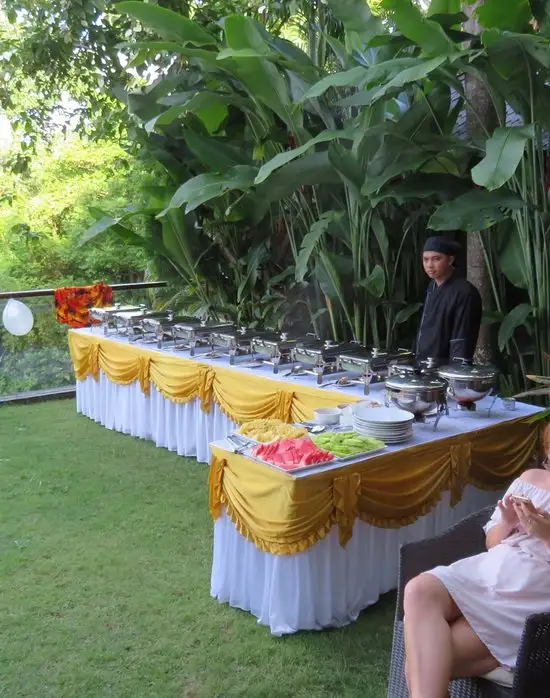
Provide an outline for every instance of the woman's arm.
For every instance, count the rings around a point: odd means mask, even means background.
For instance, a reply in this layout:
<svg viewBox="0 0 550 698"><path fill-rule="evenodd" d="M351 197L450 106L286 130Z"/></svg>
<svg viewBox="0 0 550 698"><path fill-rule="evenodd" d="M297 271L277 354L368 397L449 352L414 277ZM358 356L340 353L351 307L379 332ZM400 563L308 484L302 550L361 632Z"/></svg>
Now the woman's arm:
<svg viewBox="0 0 550 698"><path fill-rule="evenodd" d="M497 510L493 516L493 520L498 515L498 522L489 529L486 536L486 547L489 549L499 544L516 530L519 524L519 520L508 492L503 499L498 501L497 506Z"/></svg>
<svg viewBox="0 0 550 698"><path fill-rule="evenodd" d="M516 527L503 521L502 522L492 527L487 534L486 539L486 546L488 550L493 547L499 544L513 533L516 529Z"/></svg>

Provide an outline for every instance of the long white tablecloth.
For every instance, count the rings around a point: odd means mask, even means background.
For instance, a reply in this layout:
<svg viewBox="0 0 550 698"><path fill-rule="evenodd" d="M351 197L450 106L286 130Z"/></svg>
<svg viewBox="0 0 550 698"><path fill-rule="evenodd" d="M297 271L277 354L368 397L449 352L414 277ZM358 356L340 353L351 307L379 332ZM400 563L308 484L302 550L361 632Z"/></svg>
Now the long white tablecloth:
<svg viewBox="0 0 550 698"><path fill-rule="evenodd" d="M260 624L268 626L273 635L281 635L303 630L318 630L331 626L339 627L354 621L362 610L376 602L381 594L396 588L398 572L398 553L400 544L425 538L444 531L465 516L497 501L500 493L483 491L468 485L462 499L454 509L449 505L449 493L444 493L441 501L432 512L408 526L397 529L376 528L359 520L355 523L352 537L344 549L339 543L337 526L333 527L326 538L304 552L294 555L275 555L259 551L252 542L241 536L225 513L214 523L214 546L210 593L220 602L252 613Z"/></svg>

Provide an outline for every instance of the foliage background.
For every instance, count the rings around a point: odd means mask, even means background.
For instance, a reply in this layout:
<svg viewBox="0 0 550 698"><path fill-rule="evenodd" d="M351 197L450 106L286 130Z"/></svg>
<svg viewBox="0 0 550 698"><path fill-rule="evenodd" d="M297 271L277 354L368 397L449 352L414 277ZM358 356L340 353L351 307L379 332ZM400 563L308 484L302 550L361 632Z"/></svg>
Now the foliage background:
<svg viewBox="0 0 550 698"><path fill-rule="evenodd" d="M74 135L66 138L58 137L50 149L42 145L33 158L31 166L23 173L16 173L6 168L0 174L0 288L5 291L87 284L97 281L118 282L142 280L147 274L150 262L144 250L126 245L112 233L82 248L78 247L78 239L94 220L90 210L99 200L107 211L117 215L142 187L157 180L156 173L111 141L89 142ZM35 314L35 326L28 337L17 338L5 332L1 333L0 394L67 385L74 381L66 348L66 327L56 324L53 313L53 298L41 298L26 301ZM150 222L144 216L136 222L138 229L146 229ZM0 314L4 304L0 302Z"/></svg>

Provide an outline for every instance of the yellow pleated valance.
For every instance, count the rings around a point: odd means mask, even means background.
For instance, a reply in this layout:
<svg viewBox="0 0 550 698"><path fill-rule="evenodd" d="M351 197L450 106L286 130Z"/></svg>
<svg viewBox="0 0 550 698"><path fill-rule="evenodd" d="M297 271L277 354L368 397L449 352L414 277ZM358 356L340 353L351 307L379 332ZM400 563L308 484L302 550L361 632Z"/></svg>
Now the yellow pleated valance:
<svg viewBox="0 0 550 698"><path fill-rule="evenodd" d="M71 330L68 335L69 347L77 380L82 380L89 376L97 380L100 370L111 381L118 384L129 384L138 380L144 394L148 395L151 382L165 398L177 403L184 403L196 398L200 399L202 410L208 413L214 400L229 418L239 424L255 418L278 418L288 422L302 421L313 417L313 410L318 407L331 407L341 403L358 401L356 396L345 396L316 388L274 380L266 377L243 373L227 367L215 366L189 358L156 352L141 346L126 344L98 335Z"/></svg>
<svg viewBox="0 0 550 698"><path fill-rule="evenodd" d="M215 447L209 473L209 504L213 519L218 518L224 508L240 533L255 544L260 550L275 554L293 554L305 550L323 538L334 524L338 526L340 543L345 546L351 536L356 518L378 527L393 528L408 525L434 508L444 491L450 491L452 507L459 501L467 483L483 489L500 489L521 473L537 449L539 432L537 424L529 424L524 420L514 420L475 432L434 441L426 444L371 458L362 462L307 477L298 478Z"/></svg>

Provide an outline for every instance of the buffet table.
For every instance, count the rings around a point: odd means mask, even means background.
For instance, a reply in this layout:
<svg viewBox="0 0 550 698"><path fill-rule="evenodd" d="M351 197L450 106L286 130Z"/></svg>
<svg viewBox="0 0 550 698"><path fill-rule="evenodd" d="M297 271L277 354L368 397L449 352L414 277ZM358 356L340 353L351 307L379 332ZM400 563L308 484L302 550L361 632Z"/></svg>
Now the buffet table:
<svg viewBox="0 0 550 698"><path fill-rule="evenodd" d="M199 462L209 462L209 442L225 437L233 431L236 425L251 419L274 417L287 421L301 421L311 418L315 407L330 407L363 399L363 388L356 386L339 390L329 387L322 389L316 386L315 378L309 375L292 377L285 376L289 368L282 366L280 374L274 375L270 365L252 369L230 364L228 358L209 359L204 357L206 350L197 350L196 358L190 358L188 352L176 352L169 346L160 350L156 346L133 343L122 337L104 337L100 330L83 329L69 331L69 346L77 380L77 411L111 429L155 442L157 446L175 451L180 455L196 457ZM373 399L383 400L382 385L373 388Z"/></svg>
<svg viewBox="0 0 550 698"><path fill-rule="evenodd" d="M432 424L415 424L413 441L375 456L317 468L298 475L282 472L234 453L225 439L239 424L254 418L276 417L290 423L311 418L315 407L331 407L364 399L362 387L317 387L314 376L288 376L285 366L277 376L268 365L253 369L230 364L227 358L190 357L168 347L161 350L88 329L69 331L69 345L77 379L77 410L111 429L153 441L158 445L207 463L210 458L209 444L213 441L209 483L210 510L215 521L211 593L220 601L251 612L275 634L347 624L383 593L396 586L399 544L434 535L471 512L496 501L503 489L528 463L537 447L538 429L525 421L537 409L520 403L516 412L503 411L499 400L490 416L483 402L476 413L449 412L434 432ZM369 398L383 403L383 385L375 385Z"/></svg>
<svg viewBox="0 0 550 698"><path fill-rule="evenodd" d="M516 412L495 411L490 418L482 408L478 415L442 418L436 433L430 424L415 424L413 441L399 447L388 447L384 454L323 466L292 475L233 452L226 440L213 443L209 482L210 510L215 523L211 594L220 601L250 612L275 635L344 625L356 619L361 610L376 602L380 595L396 587L399 545L440 533L465 516L485 506L494 505L509 481L521 472L537 448L538 428L525 420L537 409L520 403Z"/></svg>

